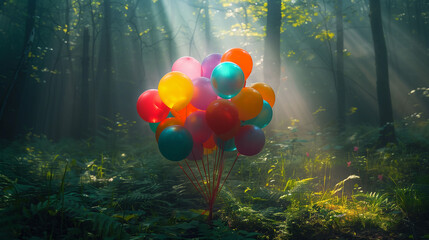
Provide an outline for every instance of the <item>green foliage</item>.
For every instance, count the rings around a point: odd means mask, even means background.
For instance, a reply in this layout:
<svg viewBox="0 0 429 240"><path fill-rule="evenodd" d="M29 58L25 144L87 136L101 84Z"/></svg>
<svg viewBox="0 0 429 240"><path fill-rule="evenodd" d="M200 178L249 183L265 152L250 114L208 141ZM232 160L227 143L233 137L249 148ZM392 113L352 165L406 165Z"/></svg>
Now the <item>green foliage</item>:
<svg viewBox="0 0 429 240"><path fill-rule="evenodd" d="M183 183L185 179L178 178L180 169L173 170L168 161L163 161L153 152L154 148L150 145L146 147L130 147L122 148L120 144L115 148L100 150L105 144L94 145L90 142L66 141L55 143L43 137L29 134L26 141L12 143L2 148L0 166L1 189L0 194L0 235L2 239L26 238L73 239L179 239L190 237L198 237L202 239L251 239L257 234L243 230L234 231L216 219L211 226L205 223L205 216L187 210L177 211L181 208L202 205L195 198L183 197L189 192L188 185Z"/></svg>
<svg viewBox="0 0 429 240"><path fill-rule="evenodd" d="M396 186L393 190L392 195L394 199L396 204L401 211L406 217L410 219L415 220L422 218L429 212L429 207L424 202L429 199L429 185L417 185L412 184L411 186L403 187Z"/></svg>
<svg viewBox="0 0 429 240"><path fill-rule="evenodd" d="M122 131L111 130L111 134L119 138L109 147L110 136L89 141L78 141L66 140L55 143L42 136L28 134L24 140L4 144L1 151L0 172L0 237L5 238L122 239L179 239L188 238L211 239L275 239L368 238L372 235L402 238L410 235L416 238L427 234L422 227L429 212L428 200L427 153L410 151L416 147L406 141L377 150L352 147L359 138L356 130L342 148L328 147L312 135L302 136L299 131L298 120L293 120L288 131L279 133L268 139L269 143L261 154L238 162L221 194L219 205L215 207L215 219L211 225L205 223L204 206L181 173L179 168L174 168L170 162L161 159L154 144L144 139L133 141L129 138L120 139ZM148 142L137 147L129 142ZM409 132L403 134L414 134L408 125ZM351 149L347 154L343 149Z"/></svg>
<svg viewBox="0 0 429 240"><path fill-rule="evenodd" d="M305 141L296 124L290 126L289 131L279 133L269 140L269 144L259 156L250 158L247 167L239 166L234 177L238 180L231 180L232 188L226 188L222 195L225 207L221 211L221 217L232 226L241 229L254 229L260 233L259 239L353 239L360 238L371 239L375 236L383 236L390 239L422 236L428 232L423 230L428 210L428 182L427 174L427 151L415 151L415 144L409 144L404 140L398 145L391 145L381 149L372 149L369 145L360 145L359 141L379 131L368 128L356 128L345 136L350 135L341 145L331 142L329 146L323 141L318 140L317 136L324 136L323 131L311 140L312 134ZM400 129L405 134L415 134L409 124L406 128ZM420 134L426 134L420 124ZM425 145L425 140L416 141ZM405 140L404 135L400 134L400 139ZM416 180L421 184L415 185Z"/></svg>

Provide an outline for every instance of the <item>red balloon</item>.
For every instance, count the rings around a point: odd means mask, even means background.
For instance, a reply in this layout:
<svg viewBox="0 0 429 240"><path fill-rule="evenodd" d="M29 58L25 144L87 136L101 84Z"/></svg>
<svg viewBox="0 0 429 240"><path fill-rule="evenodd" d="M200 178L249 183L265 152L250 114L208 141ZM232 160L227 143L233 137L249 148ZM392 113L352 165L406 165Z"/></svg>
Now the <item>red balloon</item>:
<svg viewBox="0 0 429 240"><path fill-rule="evenodd" d="M225 141L226 141L236 136L236 135L239 131L241 126L241 124L239 120L232 129L225 133L216 135L219 138Z"/></svg>
<svg viewBox="0 0 429 240"><path fill-rule="evenodd" d="M169 113L170 109L163 103L158 93L158 90L154 89L150 89L142 93L139 97L137 103L137 111L140 117L145 121L150 123L154 123L159 122L167 117Z"/></svg>
<svg viewBox="0 0 429 240"><path fill-rule="evenodd" d="M212 101L209 105L206 111L206 119L209 126L213 131L217 135L221 135L229 132L235 128L240 122L238 115L238 110L236 106L231 102L227 100L223 99L217 99L219 100Z"/></svg>
<svg viewBox="0 0 429 240"><path fill-rule="evenodd" d="M203 144L204 148L211 149L216 146L213 136L212 134L209 139L205 142Z"/></svg>

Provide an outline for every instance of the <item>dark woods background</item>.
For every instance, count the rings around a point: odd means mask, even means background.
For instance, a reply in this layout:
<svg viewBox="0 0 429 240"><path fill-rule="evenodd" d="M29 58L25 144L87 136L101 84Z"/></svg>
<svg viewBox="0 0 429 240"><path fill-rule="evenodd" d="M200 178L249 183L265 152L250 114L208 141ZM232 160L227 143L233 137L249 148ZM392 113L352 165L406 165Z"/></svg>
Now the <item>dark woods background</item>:
<svg viewBox="0 0 429 240"><path fill-rule="evenodd" d="M279 102L275 109L275 128L280 128L291 118L303 120L310 129L335 125L341 131L351 124L384 124L427 110L429 103L418 88L427 87L429 34L429 3L423 0L401 1L294 1L215 1L185 0L181 1L91 0L72 0L62 1L40 0L17 1L7 0L0 3L0 90L1 94L0 129L2 138L13 139L29 132L47 135L50 139L70 138L89 138L100 134L125 121L132 125L136 120L139 131L147 128L136 114L135 103L140 93L149 88L156 88L160 78L169 71L173 62L181 56L190 55L202 61L205 56L214 52L222 53L232 47L241 47L249 51L254 59L254 69L249 82L266 81L276 89ZM371 11L382 12L370 22ZM381 53L384 57L375 58L374 48ZM390 96L393 103L393 114L390 105ZM375 66L385 70L376 70Z"/></svg>
<svg viewBox="0 0 429 240"><path fill-rule="evenodd" d="M428 239L429 209L429 120L429 1L419 0L110 0L0 0L0 239L7 239L280 239ZM206 224L207 207L177 163L163 159L149 126L136 114L137 97L146 89L157 88L159 80L168 72L176 59L188 55L201 61L210 53L222 53L236 46L251 53L255 65L247 83L266 82L276 90L273 121L264 130L266 138L264 150L255 157L239 157L236 165L226 153L224 174L235 164L214 208L212 224ZM180 161L187 170L199 171L192 161Z"/></svg>

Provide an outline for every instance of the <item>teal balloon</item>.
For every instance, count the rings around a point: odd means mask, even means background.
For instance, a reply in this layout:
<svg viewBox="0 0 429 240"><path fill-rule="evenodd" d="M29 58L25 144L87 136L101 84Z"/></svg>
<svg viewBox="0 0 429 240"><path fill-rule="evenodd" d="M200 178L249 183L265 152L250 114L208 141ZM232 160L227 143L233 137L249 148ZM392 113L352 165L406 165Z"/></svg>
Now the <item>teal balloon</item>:
<svg viewBox="0 0 429 240"><path fill-rule="evenodd" d="M242 125L254 125L262 129L268 125L272 119L273 113L273 111L270 105L267 101L263 100L263 107L261 111L256 117L243 122Z"/></svg>
<svg viewBox="0 0 429 240"><path fill-rule="evenodd" d="M149 123L150 128L152 131L152 132L156 133L156 130L158 126L160 123L161 122L156 122L158 123ZM170 118L174 117L170 111L166 118Z"/></svg>
<svg viewBox="0 0 429 240"><path fill-rule="evenodd" d="M237 149L236 147L234 138L233 138L226 140L227 141L221 139L216 136L214 138L216 144L219 148L224 150L225 151L235 151Z"/></svg>
<svg viewBox="0 0 429 240"><path fill-rule="evenodd" d="M162 131L159 137L158 142L158 147L162 155L169 160L174 161L179 161L185 159L191 152L193 147L193 143L192 136L188 130L184 126L174 125L166 128Z"/></svg>
<svg viewBox="0 0 429 240"><path fill-rule="evenodd" d="M153 133L154 132L155 133L157 128L160 123L161 122L156 122L158 123L149 123L149 126Z"/></svg>
<svg viewBox="0 0 429 240"><path fill-rule="evenodd" d="M218 96L225 99L230 99L238 94L244 86L245 80L244 74L241 68L237 64L230 62L222 62L214 68L212 72L211 79L212 86Z"/></svg>

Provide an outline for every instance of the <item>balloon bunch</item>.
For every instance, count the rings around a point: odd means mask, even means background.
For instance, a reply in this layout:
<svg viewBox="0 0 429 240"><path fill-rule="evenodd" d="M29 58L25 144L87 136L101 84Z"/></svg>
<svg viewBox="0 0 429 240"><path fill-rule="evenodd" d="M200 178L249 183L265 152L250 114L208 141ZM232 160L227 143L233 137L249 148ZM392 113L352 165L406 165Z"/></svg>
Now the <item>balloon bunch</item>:
<svg viewBox="0 0 429 240"><path fill-rule="evenodd" d="M262 82L246 87L246 81L252 71L253 63L251 56L247 51L239 48L233 48L222 54L212 54L206 57L202 63L191 57L181 57L172 65L172 71L163 76L159 82L158 89L150 89L141 94L137 102L137 110L141 118L149 123L150 127L155 134L159 150L164 157L172 161L180 161L184 159L189 171L185 170L179 162L179 165L194 187L204 198L209 207L209 222L212 217L212 209L217 196L235 164L239 155L251 156L257 154L262 150L265 143L265 135L261 129L267 126L271 120L273 112L272 108L275 102L275 95L273 89L268 85ZM224 164L224 151L238 152L230 170L225 178L221 181ZM188 161L194 162L198 170L192 170ZM209 154L213 156L210 162Z"/></svg>

